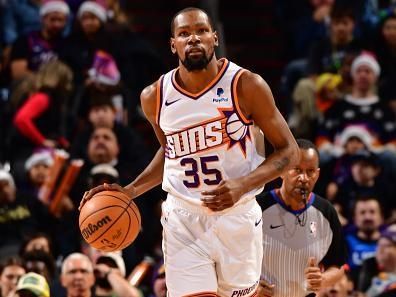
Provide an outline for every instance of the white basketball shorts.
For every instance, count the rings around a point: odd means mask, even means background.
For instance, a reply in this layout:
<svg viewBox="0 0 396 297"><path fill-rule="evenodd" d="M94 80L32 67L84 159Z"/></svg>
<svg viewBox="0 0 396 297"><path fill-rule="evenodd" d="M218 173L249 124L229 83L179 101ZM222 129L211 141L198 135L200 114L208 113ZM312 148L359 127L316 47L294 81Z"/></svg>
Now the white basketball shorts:
<svg viewBox="0 0 396 297"><path fill-rule="evenodd" d="M168 194L168 198L162 205L163 246L165 265L165 274L168 291L168 297L196 296L248 297L256 296L256 291L260 275L263 252L262 237L262 211L255 199L221 212L209 212L207 208L187 202Z"/></svg>

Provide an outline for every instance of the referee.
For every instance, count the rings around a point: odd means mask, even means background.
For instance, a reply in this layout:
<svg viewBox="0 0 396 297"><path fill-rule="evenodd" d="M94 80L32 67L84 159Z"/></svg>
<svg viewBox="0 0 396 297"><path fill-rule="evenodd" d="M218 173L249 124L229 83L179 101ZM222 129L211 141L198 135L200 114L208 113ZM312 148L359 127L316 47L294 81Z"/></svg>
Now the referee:
<svg viewBox="0 0 396 297"><path fill-rule="evenodd" d="M330 286L337 282L344 274L343 266L345 262L345 251L341 226L336 211L328 201L312 192L319 175L319 157L318 150L312 142L298 138L297 143L300 149L300 160L299 164L282 175L282 183L281 188L257 195L257 199L263 211L262 219L264 252L261 278L258 296L293 297L315 296L314 292L318 292L322 288Z"/></svg>

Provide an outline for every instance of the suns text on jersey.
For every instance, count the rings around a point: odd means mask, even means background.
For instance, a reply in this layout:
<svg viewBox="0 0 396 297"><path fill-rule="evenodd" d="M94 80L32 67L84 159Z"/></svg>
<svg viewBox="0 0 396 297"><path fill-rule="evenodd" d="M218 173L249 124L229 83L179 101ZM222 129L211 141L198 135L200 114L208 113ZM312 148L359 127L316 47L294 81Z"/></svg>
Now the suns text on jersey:
<svg viewBox="0 0 396 297"><path fill-rule="evenodd" d="M229 140L225 130L226 117L217 118L211 121L198 125L170 135L166 135L166 156L170 159L174 159L205 150L221 145Z"/></svg>

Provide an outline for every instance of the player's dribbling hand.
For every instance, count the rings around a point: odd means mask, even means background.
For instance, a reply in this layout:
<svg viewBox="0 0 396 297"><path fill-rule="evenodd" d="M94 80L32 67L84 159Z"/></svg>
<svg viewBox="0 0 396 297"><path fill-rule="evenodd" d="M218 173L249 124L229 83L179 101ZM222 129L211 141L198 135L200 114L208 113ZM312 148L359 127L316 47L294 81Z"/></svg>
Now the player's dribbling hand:
<svg viewBox="0 0 396 297"><path fill-rule="evenodd" d="M83 205L89 200L97 193L104 191L117 191L121 192L125 194L129 197L134 198L134 194L133 189L129 190L115 183L111 184L104 183L103 185L100 185L90 190L85 192L79 206L79 211L80 211Z"/></svg>
<svg viewBox="0 0 396 297"><path fill-rule="evenodd" d="M275 285L273 284L271 284L264 280L260 280L259 285L257 289L257 296L260 297L272 297L274 294L274 289Z"/></svg>
<svg viewBox="0 0 396 297"><path fill-rule="evenodd" d="M241 197L243 193L241 187L240 183L236 180L229 180L225 181L222 181L217 188L209 191L203 191L201 201L203 202L203 206L207 207L213 211L220 211L230 207L234 205Z"/></svg>
<svg viewBox="0 0 396 297"><path fill-rule="evenodd" d="M308 261L308 266L304 269L305 278L307 286L307 290L314 292L316 292L320 290L322 286L322 281L323 281L321 269L317 266L316 260L314 257L310 257Z"/></svg>

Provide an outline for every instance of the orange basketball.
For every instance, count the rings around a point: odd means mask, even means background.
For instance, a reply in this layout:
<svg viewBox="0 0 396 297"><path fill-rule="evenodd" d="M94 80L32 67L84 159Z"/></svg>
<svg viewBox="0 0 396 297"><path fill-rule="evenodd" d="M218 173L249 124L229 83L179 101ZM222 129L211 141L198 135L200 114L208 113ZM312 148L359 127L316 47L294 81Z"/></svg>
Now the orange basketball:
<svg viewBox="0 0 396 297"><path fill-rule="evenodd" d="M82 235L86 242L95 248L106 252L122 250L134 241L138 234L141 228L141 218L139 210L134 202L122 192L114 191L103 191L96 194L88 201L84 204L80 212L79 219L79 227Z"/></svg>

